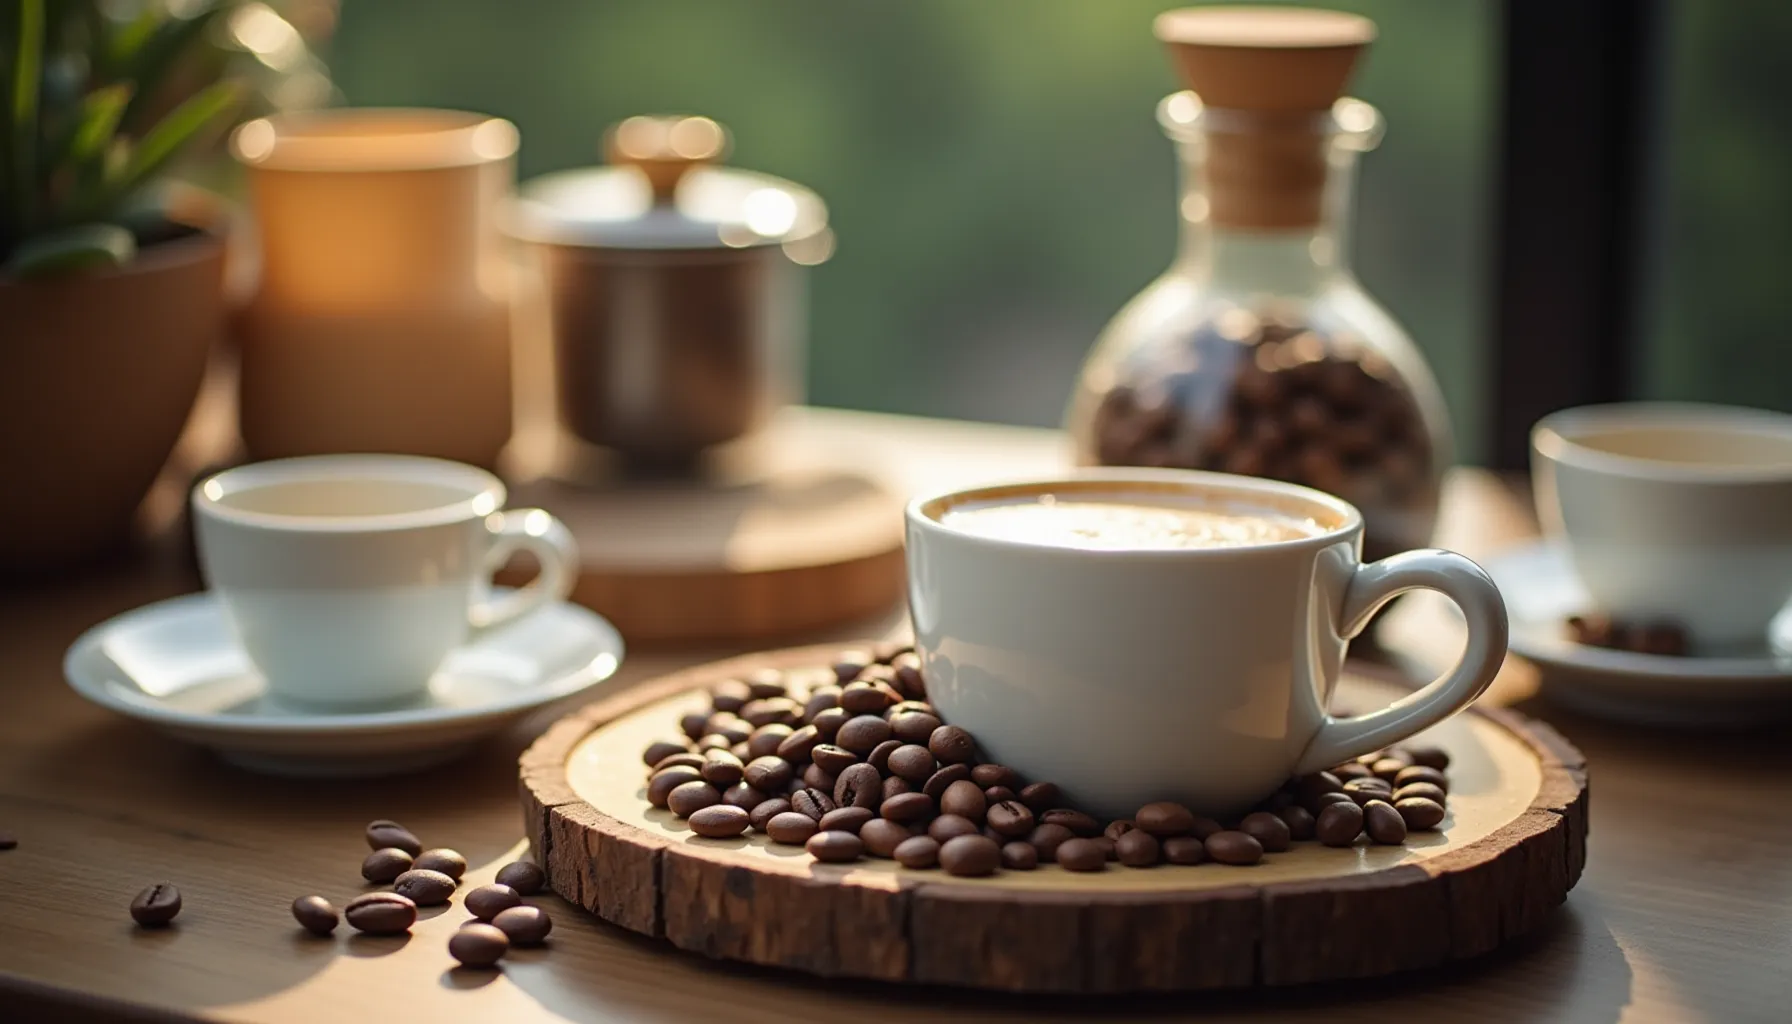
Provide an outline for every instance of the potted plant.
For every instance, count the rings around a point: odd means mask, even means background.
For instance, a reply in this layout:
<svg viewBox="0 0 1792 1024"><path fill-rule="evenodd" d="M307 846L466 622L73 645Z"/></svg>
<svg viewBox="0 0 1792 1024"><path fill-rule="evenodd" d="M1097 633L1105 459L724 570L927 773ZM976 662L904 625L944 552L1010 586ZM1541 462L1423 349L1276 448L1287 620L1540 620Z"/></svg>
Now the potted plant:
<svg viewBox="0 0 1792 1024"><path fill-rule="evenodd" d="M12 0L0 14L0 209L0 478L6 485L7 520L0 532L0 574L57 569L104 552L128 536L134 512L167 459L195 401L209 353L225 331L224 250L219 205L169 187L169 170L194 144L217 137L240 104L242 85L223 76L223 62L200 53L214 46L206 36L227 5L210 5L182 18L150 3L128 19L116 18L117 5L88 0Z"/></svg>

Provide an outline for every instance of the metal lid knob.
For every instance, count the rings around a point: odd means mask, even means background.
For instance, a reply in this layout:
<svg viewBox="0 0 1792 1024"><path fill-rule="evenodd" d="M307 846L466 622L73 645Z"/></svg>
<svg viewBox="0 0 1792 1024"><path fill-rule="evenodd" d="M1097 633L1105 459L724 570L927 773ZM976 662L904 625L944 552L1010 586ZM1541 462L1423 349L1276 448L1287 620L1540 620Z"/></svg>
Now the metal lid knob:
<svg viewBox="0 0 1792 1024"><path fill-rule="evenodd" d="M729 134L723 126L708 117L677 115L643 116L629 117L606 132L604 146L606 160L613 165L634 167L644 175L651 186L656 203L671 203L681 178L694 167L723 159L730 145Z"/></svg>

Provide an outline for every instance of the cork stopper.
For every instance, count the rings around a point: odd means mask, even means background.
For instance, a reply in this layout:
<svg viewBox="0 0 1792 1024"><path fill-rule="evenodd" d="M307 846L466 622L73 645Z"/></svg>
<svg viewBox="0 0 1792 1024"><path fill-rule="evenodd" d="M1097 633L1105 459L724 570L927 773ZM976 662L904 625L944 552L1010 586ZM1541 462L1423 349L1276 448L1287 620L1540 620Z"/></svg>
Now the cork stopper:
<svg viewBox="0 0 1792 1024"><path fill-rule="evenodd" d="M1205 183L1213 222L1224 226L1264 229L1294 229L1316 226L1322 215L1328 141L1317 124L1341 96L1362 52L1375 37L1375 25L1366 18L1341 12L1306 8L1217 6L1169 10L1156 18L1153 33L1164 43L1178 74L1209 110L1229 112L1206 125L1208 147Z"/></svg>

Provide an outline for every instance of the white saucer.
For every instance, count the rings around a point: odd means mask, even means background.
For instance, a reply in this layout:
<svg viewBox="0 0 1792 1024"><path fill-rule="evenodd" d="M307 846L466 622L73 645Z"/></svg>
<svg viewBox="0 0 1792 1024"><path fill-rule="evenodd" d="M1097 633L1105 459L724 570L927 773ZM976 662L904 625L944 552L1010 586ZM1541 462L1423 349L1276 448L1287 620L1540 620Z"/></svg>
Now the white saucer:
<svg viewBox="0 0 1792 1024"><path fill-rule="evenodd" d="M1758 644L1738 649L1696 651L1693 656L1673 657L1586 646L1567 639L1564 619L1589 609L1590 601L1561 550L1543 541L1509 549L1483 563L1505 599L1511 626L1510 649L1540 666L1544 696L1590 715L1658 726L1702 727L1748 725L1792 716L1792 657L1775 651L1792 651L1792 616L1782 614ZM1423 592L1406 598L1412 605L1393 612L1380 636L1386 644L1437 671L1438 654L1460 647L1461 619L1448 602ZM1456 634L1448 638L1435 635L1439 624L1447 622ZM1433 634L1419 638L1422 628Z"/></svg>
<svg viewBox="0 0 1792 1024"><path fill-rule="evenodd" d="M127 612L90 629L76 640L64 658L64 672L71 686L85 698L183 740L211 748L228 761L255 771L298 777L372 776L414 770L450 759L532 709L583 690L615 673L623 654L623 641L608 621L581 607L564 603L547 605L452 652L423 697L404 706L367 712L330 714L286 708L265 697L263 681L250 665L212 595L201 593L163 601Z"/></svg>

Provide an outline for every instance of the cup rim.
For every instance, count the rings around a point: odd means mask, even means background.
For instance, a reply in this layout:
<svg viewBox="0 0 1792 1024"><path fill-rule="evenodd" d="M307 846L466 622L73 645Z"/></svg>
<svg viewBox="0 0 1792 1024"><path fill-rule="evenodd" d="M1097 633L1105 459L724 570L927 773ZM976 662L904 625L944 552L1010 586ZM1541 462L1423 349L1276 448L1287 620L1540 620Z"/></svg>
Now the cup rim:
<svg viewBox="0 0 1792 1024"><path fill-rule="evenodd" d="M229 146L233 158L243 166L260 171L360 173L436 171L478 166L515 158L520 135L512 122L489 114L441 108L413 107L340 107L269 114L246 122L231 132Z"/></svg>
<svg viewBox="0 0 1792 1024"><path fill-rule="evenodd" d="M1569 408L1544 416L1531 429L1531 451L1536 458L1577 469L1616 476L1681 484L1735 484L1792 482L1792 462L1785 466L1715 465L1667 461L1608 452L1579 443L1576 436L1593 429L1690 426L1784 440L1792 448L1792 415L1753 407L1687 402L1624 402Z"/></svg>
<svg viewBox="0 0 1792 1024"><path fill-rule="evenodd" d="M241 526L288 533L343 534L398 531L451 524L485 517L504 508L507 496L505 485L494 475L475 466L444 459L410 455L336 454L276 459L242 465L219 472L196 484L191 493L192 507L198 515ZM341 479L381 479L465 487L467 495L452 501L413 511L346 516L325 516L256 511L228 506L223 499L230 494L267 485Z"/></svg>
<svg viewBox="0 0 1792 1024"><path fill-rule="evenodd" d="M939 491L912 498L904 512L908 523L969 542L1067 557L1109 560L1179 558L1206 560L1251 557L1261 552L1325 548L1360 535L1363 524L1361 512L1349 501L1319 490L1287 482L1208 471L1135 467L1079 468L1050 476L994 480ZM1118 491L1127 484L1171 485L1265 498L1289 499L1325 509L1336 517L1335 523L1308 536L1250 544L1186 548L1083 548L969 533L949 527L928 510L934 505L977 500L976 495L1016 490L1047 489L1067 484L1113 484Z"/></svg>

